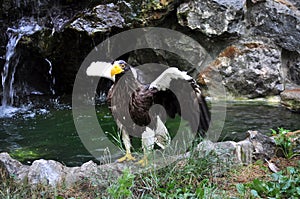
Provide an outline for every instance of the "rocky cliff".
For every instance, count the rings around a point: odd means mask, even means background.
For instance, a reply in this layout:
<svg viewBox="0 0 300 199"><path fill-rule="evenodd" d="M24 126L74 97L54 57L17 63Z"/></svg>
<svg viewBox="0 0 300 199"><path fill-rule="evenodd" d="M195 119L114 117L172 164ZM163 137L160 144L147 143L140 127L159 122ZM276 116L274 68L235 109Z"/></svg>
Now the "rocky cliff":
<svg viewBox="0 0 300 199"><path fill-rule="evenodd" d="M155 26L169 28L186 34L200 43L212 58L205 71L201 71L198 77L199 83L205 87L207 82L214 83L214 73L221 73L221 82L232 95L253 98L277 95L286 89L293 89L300 84L300 49L300 6L297 0L240 0L236 1L210 0L169 1L161 0L142 1L138 0L116 1L111 0L103 1L90 0L84 3L75 0L63 1L42 1L20 0L11 1L1 0L0 15L1 13L0 64L1 73L12 73L11 68L15 69L13 87L18 96L24 96L32 94L59 95L72 92L72 88L76 74L82 62L89 52L102 41L120 32L137 27ZM191 66L184 60L167 52L163 53L154 49L134 51L123 56L132 64L140 64L148 62L157 62L189 70L198 66ZM13 37L16 41L15 46L9 45ZM12 57L8 59L8 50L11 50ZM1 81L11 81L9 77Z"/></svg>

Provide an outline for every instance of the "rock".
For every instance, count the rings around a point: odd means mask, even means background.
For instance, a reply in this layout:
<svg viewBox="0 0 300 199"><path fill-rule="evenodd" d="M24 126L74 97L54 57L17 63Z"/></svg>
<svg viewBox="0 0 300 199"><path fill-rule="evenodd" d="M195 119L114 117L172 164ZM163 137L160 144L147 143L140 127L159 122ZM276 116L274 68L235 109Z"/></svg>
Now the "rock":
<svg viewBox="0 0 300 199"><path fill-rule="evenodd" d="M183 34L177 34L175 31L174 33L170 30L163 29L159 32L155 30L155 35L150 31L146 33L144 37L138 38L138 43L144 43L145 46L149 46L154 48L140 50L136 50L131 53L128 61L134 66L136 66L147 63L157 63L172 67L176 67L184 71L188 71L192 75L196 75L200 69L206 65L210 57L206 50L197 42L191 38Z"/></svg>
<svg viewBox="0 0 300 199"><path fill-rule="evenodd" d="M300 55L299 53L291 52L287 52L285 53L289 55L286 57L286 61L287 75L288 80L295 84L300 85Z"/></svg>
<svg viewBox="0 0 300 199"><path fill-rule="evenodd" d="M96 176L97 172L97 164L92 161L90 161L85 163L80 167L74 167L66 168L65 184L68 186L69 186L85 178L88 178L92 176Z"/></svg>
<svg viewBox="0 0 300 199"><path fill-rule="evenodd" d="M279 48L273 44L270 40L261 38L249 38L240 41L228 47L219 54L219 55L207 68L200 72L198 80L199 84L205 85L213 87L221 82L232 95L239 97L241 96L250 98L263 97L271 95L277 95L282 90L281 75L280 73L281 61L280 57L281 53Z"/></svg>
<svg viewBox="0 0 300 199"><path fill-rule="evenodd" d="M300 89L293 89L291 90L285 90L280 94L281 100L281 104L291 110L296 112L300 112Z"/></svg>
<svg viewBox="0 0 300 199"><path fill-rule="evenodd" d="M209 36L218 36L226 34L230 34L231 36L235 36L243 34L245 26L243 22L244 12L244 6L245 0L230 1L218 0L206 0L202 1L198 0L192 0L188 2L181 4L177 10L178 21L182 26L186 26L193 30L197 30Z"/></svg>
<svg viewBox="0 0 300 199"><path fill-rule="evenodd" d="M261 159L259 160L270 159L276 154L276 144L274 139L258 132L258 131L249 130L248 132L247 132L249 136L248 137L249 141L252 143L253 149L253 159L256 160Z"/></svg>
<svg viewBox="0 0 300 199"><path fill-rule="evenodd" d="M80 17L75 19L70 25L70 28L72 28L76 30L85 32L90 35L92 35L97 32L109 32L111 28L123 28L125 24L124 19L118 11L118 6L117 6L112 3L111 4L101 5L99 5L95 7L91 10L84 13Z"/></svg>
<svg viewBox="0 0 300 199"><path fill-rule="evenodd" d="M42 95L60 95L72 92L74 81L77 73L84 59L97 44L108 38L108 35L117 32L126 25L123 18L118 10L118 5L110 4L99 5L83 11L69 11L59 10L65 7L58 8L49 16L42 16L38 19L33 18L28 18L29 24L24 22L25 17L17 21L18 25L15 27L16 32L28 29L29 25L38 24L40 29L35 30L34 34L26 34L21 37L15 49L15 57L19 58L13 62L16 63L16 69L14 85L16 95L21 97L31 95L38 93Z"/></svg>
<svg viewBox="0 0 300 199"><path fill-rule="evenodd" d="M52 160L44 160L42 159L34 161L31 166L23 165L18 161L11 158L8 153L0 153L0 171L4 171L15 180L20 183L27 183L35 188L38 185L42 185L55 187L65 185L63 186L71 187L77 183L81 183L87 181L96 183L107 187L111 181L119 177L124 169L130 169L132 173L145 171L138 166L131 163L110 163L102 165L98 165L92 161L87 162L79 167L67 167L56 161ZM253 160L262 159L269 159L275 154L276 150L274 139L270 138L255 131L248 131L248 138L239 142L229 141L212 143L210 140L205 140L197 145L196 153L187 152L187 153L173 157L169 157L165 160L173 160L171 162L178 160L184 160L196 154L195 158L210 158L214 164L213 165L216 175L220 175L224 172L224 168L228 169L236 165L245 164L250 164ZM160 158L158 162L153 164L161 164Z"/></svg>
<svg viewBox="0 0 300 199"><path fill-rule="evenodd" d="M232 141L218 142L214 143L208 140L203 141L197 145L197 150L199 153L199 158L204 158L208 156L212 156L216 155L219 161L225 164L225 163L230 165L239 164L246 164L246 165L250 164L255 160L261 159L259 160L269 159L275 155L276 149L276 145L274 139L260 133L256 131L249 130L247 133L248 137L244 140L237 142Z"/></svg>
<svg viewBox="0 0 300 199"><path fill-rule="evenodd" d="M267 37L273 40L277 44L282 47L290 51L296 51L300 54L300 18L299 3L290 3L290 1L281 0L276 1L272 0L267 0L254 3L249 3L247 6L247 11L246 18L250 28L252 35L258 35ZM250 2L250 0L247 1Z"/></svg>
<svg viewBox="0 0 300 199"><path fill-rule="evenodd" d="M18 182L19 182L23 183L25 180L28 174L28 172L29 166L24 165L18 161L12 158L11 158L9 154L4 152L5 153L0 153L0 165L1 169L5 171L8 175L10 177L11 177Z"/></svg>
<svg viewBox="0 0 300 199"><path fill-rule="evenodd" d="M10 157L8 153L0 153L0 171L3 171L14 180L18 183L25 183L29 184L34 187L38 187L38 185L50 186L54 187L59 186L65 186L70 187L85 180L105 184L116 178L121 175L123 170L129 167L126 163L113 163L102 165L98 165L92 161L85 163L79 167L69 167L65 166L58 162L53 160L46 160L42 159L34 161L31 166L24 165L18 161Z"/></svg>
<svg viewBox="0 0 300 199"><path fill-rule="evenodd" d="M40 184L53 186L53 187L57 185L62 185L65 177L64 166L60 163L53 160L46 160L40 159L42 160L37 160L33 162L29 169L27 177L28 179L28 183L32 185L38 185Z"/></svg>

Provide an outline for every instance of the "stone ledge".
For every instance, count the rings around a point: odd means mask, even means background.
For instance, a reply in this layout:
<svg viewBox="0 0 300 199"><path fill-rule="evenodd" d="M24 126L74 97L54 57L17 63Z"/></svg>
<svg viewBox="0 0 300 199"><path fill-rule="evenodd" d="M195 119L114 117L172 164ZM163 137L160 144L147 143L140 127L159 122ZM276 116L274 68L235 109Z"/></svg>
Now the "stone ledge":
<svg viewBox="0 0 300 199"><path fill-rule="evenodd" d="M300 112L300 90L298 87L297 89L285 90L280 94L281 98L281 104L287 108L291 110L296 112Z"/></svg>
<svg viewBox="0 0 300 199"><path fill-rule="evenodd" d="M151 169L163 163L161 162L154 163L147 168L142 168L131 162L127 163L119 163L115 162L102 165L98 165L92 161L87 162L79 167L68 167L54 160L46 160L42 159L34 161L31 165L24 165L18 161L10 157L9 153L0 153L0 170L4 171L4 173L11 177L18 183L25 183L34 186L42 184L54 187L63 185L69 187L84 180L100 182L104 186L121 175L124 169L129 168L133 173L138 172L142 172L146 169ZM185 161L189 158L204 158L211 157L217 162L213 169L220 176L224 171L223 166L221 169L218 165L228 166L225 168L230 168L236 165L249 164L258 159L270 159L276 152L276 148L274 139L262 134L257 131L249 131L247 132L248 136L246 139L239 142L230 141L213 143L209 140L205 140L196 146L196 157L189 152L175 157L169 157L173 160L168 162L170 163L177 161Z"/></svg>

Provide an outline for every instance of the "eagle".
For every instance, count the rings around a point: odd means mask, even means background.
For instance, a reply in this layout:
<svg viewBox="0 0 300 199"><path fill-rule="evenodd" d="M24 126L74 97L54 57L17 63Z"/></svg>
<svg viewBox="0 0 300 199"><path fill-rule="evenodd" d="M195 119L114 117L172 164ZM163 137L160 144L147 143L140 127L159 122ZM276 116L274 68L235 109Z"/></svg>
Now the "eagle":
<svg viewBox="0 0 300 199"><path fill-rule="evenodd" d="M151 74L141 72L137 67L133 67L123 60L117 60L112 63L102 62L94 62L88 67L86 72L88 76L98 76L107 78L114 82L108 92L106 99L110 110L122 135L122 141L125 147L126 153L123 157L117 160L119 162L135 160L131 152L132 146L130 140L130 136L140 137L142 141L142 146L144 154L142 159L136 163L145 166L148 164L148 155L154 148L155 144L164 149L170 144L171 140L170 135L164 123L167 117L174 118L178 115L190 123L191 132L196 132L203 136L209 127L210 119L210 113L207 104L199 86L194 79L185 72L181 71L175 67L169 67L165 69L158 75L154 78L147 78Z"/></svg>

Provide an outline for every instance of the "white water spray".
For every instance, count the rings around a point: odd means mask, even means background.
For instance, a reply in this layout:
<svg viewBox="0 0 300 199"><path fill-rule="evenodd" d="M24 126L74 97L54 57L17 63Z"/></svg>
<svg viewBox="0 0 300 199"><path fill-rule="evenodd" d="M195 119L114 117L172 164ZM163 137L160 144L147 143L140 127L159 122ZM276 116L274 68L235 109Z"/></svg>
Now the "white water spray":
<svg viewBox="0 0 300 199"><path fill-rule="evenodd" d="M15 91L13 86L15 74L19 59L16 52L16 48L20 39L25 35L30 35L41 29L41 28L33 18L22 18L16 27L8 28L6 32L8 36L8 42L6 46L5 63L3 68L3 72L1 73L2 79L2 89L3 93L2 98L2 102L0 108L1 112L0 117L9 115L17 111L17 108L13 107Z"/></svg>

